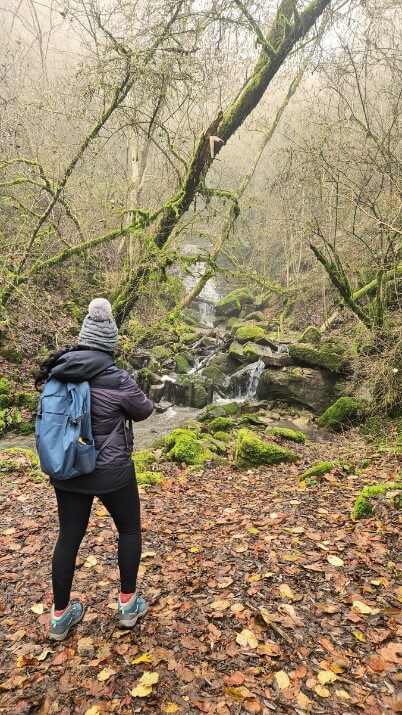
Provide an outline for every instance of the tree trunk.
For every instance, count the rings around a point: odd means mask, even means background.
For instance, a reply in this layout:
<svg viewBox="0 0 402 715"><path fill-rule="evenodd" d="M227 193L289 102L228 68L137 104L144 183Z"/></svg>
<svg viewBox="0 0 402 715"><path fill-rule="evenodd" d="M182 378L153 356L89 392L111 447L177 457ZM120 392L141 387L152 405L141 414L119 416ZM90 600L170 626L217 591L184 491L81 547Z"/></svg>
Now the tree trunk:
<svg viewBox="0 0 402 715"><path fill-rule="evenodd" d="M253 73L237 97L226 109L224 113L220 112L200 138L194 152L185 177L177 193L164 205L162 214L153 236L153 241L158 248L163 248L182 215L190 206L200 185L223 144L216 143L213 157L210 148L210 136L218 136L226 143L257 105L274 77L295 45L311 28L332 0L312 0L301 14L295 13L295 0L282 0L276 16L268 33ZM139 281L137 269L120 291L114 302L114 311L120 326L138 299Z"/></svg>

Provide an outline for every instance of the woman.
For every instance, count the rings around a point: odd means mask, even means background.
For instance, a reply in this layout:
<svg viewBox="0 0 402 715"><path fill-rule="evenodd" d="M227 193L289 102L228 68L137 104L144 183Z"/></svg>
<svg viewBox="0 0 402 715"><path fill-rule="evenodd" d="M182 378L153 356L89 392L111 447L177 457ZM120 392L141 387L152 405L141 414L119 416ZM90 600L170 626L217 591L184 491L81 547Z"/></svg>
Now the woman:
<svg viewBox="0 0 402 715"><path fill-rule="evenodd" d="M99 298L92 301L82 325L77 346L64 349L50 356L41 366L35 381L37 389L50 377L66 382L89 381L91 392L91 407L92 429L96 447L100 447L116 426L120 424L112 439L99 454L95 471L90 474L66 480L50 479L56 494L59 519L59 534L52 561L52 578L54 601L51 612L50 639L60 641L66 638L71 628L81 620L84 614L84 605L79 601L69 601L78 550L87 528L94 496L98 496L112 517L118 531L118 561L120 573L121 591L118 598L119 623L124 627L132 627L148 610L148 603L136 593L136 582L141 553L140 503L131 455L133 446L132 430L126 426L126 420L140 421L147 418L153 411L153 404L126 372L115 365L113 354L118 342L118 332L108 300Z"/></svg>

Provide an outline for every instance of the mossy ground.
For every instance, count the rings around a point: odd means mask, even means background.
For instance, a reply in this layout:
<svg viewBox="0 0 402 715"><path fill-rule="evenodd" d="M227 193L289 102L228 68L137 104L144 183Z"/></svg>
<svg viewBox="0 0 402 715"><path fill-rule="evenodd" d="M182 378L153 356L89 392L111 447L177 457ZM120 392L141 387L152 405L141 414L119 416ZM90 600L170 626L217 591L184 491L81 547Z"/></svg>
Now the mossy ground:
<svg viewBox="0 0 402 715"><path fill-rule="evenodd" d="M318 347L307 344L299 343L289 346L289 353L292 359L306 365L311 366L324 368L333 373L340 373L346 370L348 366L348 361L341 350L331 343L323 343Z"/></svg>
<svg viewBox="0 0 402 715"><path fill-rule="evenodd" d="M330 471L338 466L338 463L333 461L321 461L311 467L304 472L301 477L301 481L305 481L310 480L318 476L322 476L330 472Z"/></svg>
<svg viewBox="0 0 402 715"><path fill-rule="evenodd" d="M231 417L220 416L213 419L209 424L209 431L213 432L222 431L228 431L232 429L235 423Z"/></svg>

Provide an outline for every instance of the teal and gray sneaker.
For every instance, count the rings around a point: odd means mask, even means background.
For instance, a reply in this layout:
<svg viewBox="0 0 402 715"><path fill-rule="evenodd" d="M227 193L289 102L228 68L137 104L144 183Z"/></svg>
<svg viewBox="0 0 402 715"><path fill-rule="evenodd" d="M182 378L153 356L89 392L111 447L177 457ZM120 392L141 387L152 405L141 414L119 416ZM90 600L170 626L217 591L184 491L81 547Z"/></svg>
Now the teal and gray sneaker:
<svg viewBox="0 0 402 715"><path fill-rule="evenodd" d="M122 627L127 628L131 628L136 624L137 620L148 612L149 606L145 599L135 594L132 597L127 603L121 603L119 595L118 600L118 606L119 622Z"/></svg>
<svg viewBox="0 0 402 715"><path fill-rule="evenodd" d="M83 604L79 600L71 601L69 605L63 614L63 615L58 618L54 617L54 604L51 610L50 630L49 639L56 641L61 641L66 638L71 628L82 620L85 610Z"/></svg>

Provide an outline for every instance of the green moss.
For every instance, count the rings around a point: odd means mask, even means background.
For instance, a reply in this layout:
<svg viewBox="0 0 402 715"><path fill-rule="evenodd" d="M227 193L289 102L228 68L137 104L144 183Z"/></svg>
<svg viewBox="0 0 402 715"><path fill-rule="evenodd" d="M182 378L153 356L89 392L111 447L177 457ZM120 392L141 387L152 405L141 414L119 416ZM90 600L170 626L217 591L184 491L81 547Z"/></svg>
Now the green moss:
<svg viewBox="0 0 402 715"><path fill-rule="evenodd" d="M164 345L157 345L152 348L151 347L151 352L154 357L156 360L161 361L165 360L171 357L173 353L172 352L171 348L168 347Z"/></svg>
<svg viewBox="0 0 402 715"><path fill-rule="evenodd" d="M5 377L1 377L0 380L0 394L3 395L8 395L12 389L11 386L10 382Z"/></svg>
<svg viewBox="0 0 402 715"><path fill-rule="evenodd" d="M242 305L249 303L253 303L253 296L248 290L244 289L235 289L225 296L218 301L217 306L219 308L235 303L240 309Z"/></svg>
<svg viewBox="0 0 402 715"><path fill-rule="evenodd" d="M209 448L199 440L196 439L192 434L187 432L187 434L183 434L177 437L173 446L168 453L169 457L175 461L187 464L203 464L207 460L213 458L213 454Z"/></svg>
<svg viewBox="0 0 402 715"><path fill-rule="evenodd" d="M174 357L175 366L176 368L176 372L180 374L184 374L188 373L190 369L190 365L187 359L184 355L180 354L176 354Z"/></svg>
<svg viewBox="0 0 402 715"><path fill-rule="evenodd" d="M141 388L146 385L150 385L159 384L160 380L159 376L150 369L145 367L138 371L138 382Z"/></svg>
<svg viewBox="0 0 402 715"><path fill-rule="evenodd" d="M402 490L402 482L396 482L394 483L385 483L380 485L376 485L364 487L360 494L356 499L352 513L352 520L356 521L363 518L367 518L373 515L374 511L372 500L377 499L381 496L386 494L389 491ZM395 499L394 501L396 508L400 508L400 499Z"/></svg>
<svg viewBox="0 0 402 715"><path fill-rule="evenodd" d="M0 394L0 409L7 408L11 403L11 398L6 394Z"/></svg>
<svg viewBox="0 0 402 715"><path fill-rule="evenodd" d="M223 431L227 431L232 428L234 424L234 420L228 417L220 416L213 419L209 424L209 430L212 432Z"/></svg>
<svg viewBox="0 0 402 715"><path fill-rule="evenodd" d="M135 452L132 457L134 464L136 472L140 473L146 471L150 464L154 463L156 460L156 458L152 451L142 450L141 451Z"/></svg>
<svg viewBox="0 0 402 715"><path fill-rule="evenodd" d="M238 413L240 409L240 407L239 403L235 402L231 402L222 405L222 408L225 416L232 416Z"/></svg>
<svg viewBox="0 0 402 715"><path fill-rule="evenodd" d="M264 314L260 311L253 311L247 315L247 320L251 320L253 321L260 322L264 320Z"/></svg>
<svg viewBox="0 0 402 715"><path fill-rule="evenodd" d="M351 397L341 397L332 405L316 420L319 427L330 429L338 431L363 421L364 417L367 412L367 405L364 401Z"/></svg>
<svg viewBox="0 0 402 715"><path fill-rule="evenodd" d="M268 430L267 434L270 434L299 443L304 443L306 440L306 436L303 432L297 431L287 428L276 427Z"/></svg>
<svg viewBox="0 0 402 715"><path fill-rule="evenodd" d="M136 480L139 485L144 486L150 486L158 484L163 481L163 474L159 472L146 471L142 472L136 473Z"/></svg>
<svg viewBox="0 0 402 715"><path fill-rule="evenodd" d="M321 338L321 332L317 327L313 326L308 326L304 331L301 336L300 341L302 343L306 343L316 345L320 344Z"/></svg>
<svg viewBox="0 0 402 715"><path fill-rule="evenodd" d="M179 428L174 429L164 437L164 446L166 451L168 451L174 446L176 442L182 435L188 435L192 438L197 440L200 435L199 429Z"/></svg>
<svg viewBox="0 0 402 715"><path fill-rule="evenodd" d="M312 477L321 476L329 472L333 469L338 466L338 463L331 461L322 461L313 466L305 471L302 475L300 479L301 481L310 480Z"/></svg>
<svg viewBox="0 0 402 715"><path fill-rule="evenodd" d="M16 391L15 396L14 403L18 406L25 407L30 410L34 412L37 408L38 402L38 394L36 393L21 391Z"/></svg>
<svg viewBox="0 0 402 715"><path fill-rule="evenodd" d="M220 388L222 389L226 386L227 382L227 377L223 371L219 367L217 364L211 364L202 370L202 375L206 377L210 380L214 387Z"/></svg>
<svg viewBox="0 0 402 715"><path fill-rule="evenodd" d="M226 432L221 431L217 431L214 433L214 437L221 442L227 443L231 442L232 438L230 434Z"/></svg>
<svg viewBox="0 0 402 715"><path fill-rule="evenodd" d="M283 462L296 462L299 456L275 444L266 443L252 432L246 429L242 429L238 432L234 458L236 466L241 467L257 466L264 464L268 465Z"/></svg>
<svg viewBox="0 0 402 715"><path fill-rule="evenodd" d="M238 342L237 341L233 341L229 347L229 355L236 360L242 362L246 360L243 349L242 345Z"/></svg>
<svg viewBox="0 0 402 715"><path fill-rule="evenodd" d="M240 424L259 425L265 424L264 423L257 414L250 413L246 413L241 416L239 420Z"/></svg>
<svg viewBox="0 0 402 715"><path fill-rule="evenodd" d="M292 359L311 366L321 367L335 373L339 373L345 370L348 366L348 362L343 355L336 351L332 344L323 344L320 348L305 344L300 343L289 346L289 353Z"/></svg>
<svg viewBox="0 0 402 715"><path fill-rule="evenodd" d="M255 340L257 341L265 337L265 331L262 327L255 325L245 325L240 327L239 327L235 334L236 339L240 342L246 342L251 340Z"/></svg>
<svg viewBox="0 0 402 715"><path fill-rule="evenodd" d="M35 429L35 423L32 419L31 421L23 421L17 424L16 429L17 432L22 435L25 435L33 433Z"/></svg>

